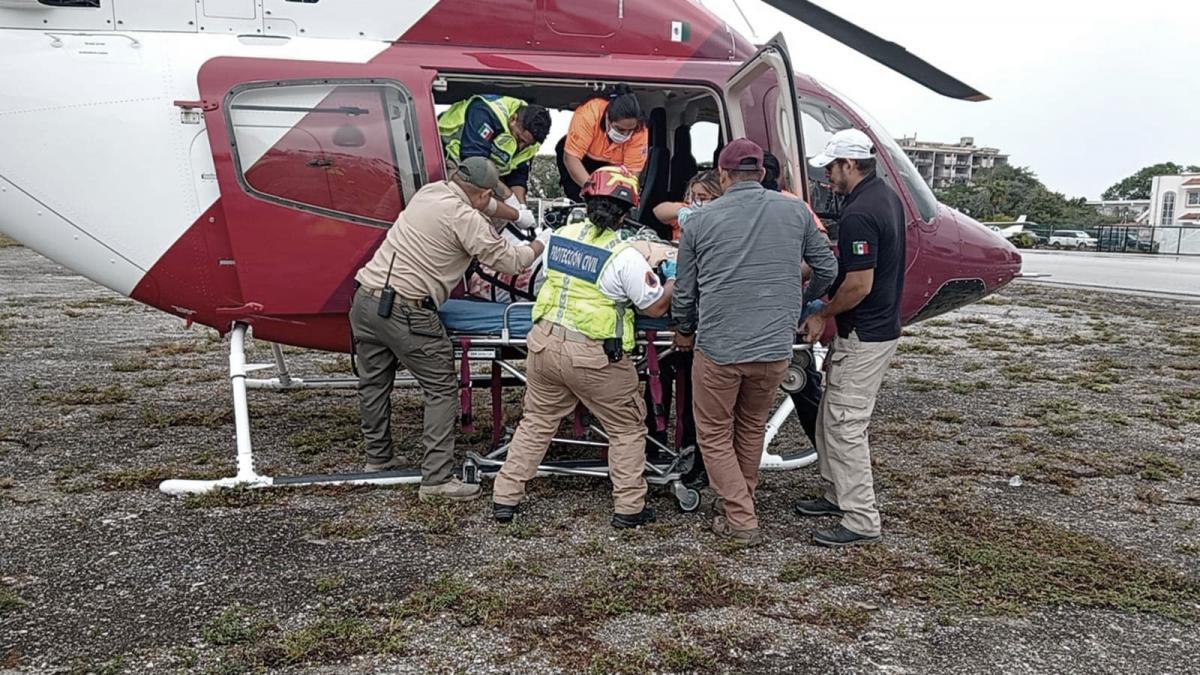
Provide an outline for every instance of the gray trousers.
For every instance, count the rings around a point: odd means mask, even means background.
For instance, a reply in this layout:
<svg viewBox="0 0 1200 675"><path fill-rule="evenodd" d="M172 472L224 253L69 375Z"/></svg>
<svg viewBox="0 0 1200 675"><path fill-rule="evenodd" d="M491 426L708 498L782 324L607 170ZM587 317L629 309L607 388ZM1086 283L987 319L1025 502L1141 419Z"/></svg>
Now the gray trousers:
<svg viewBox="0 0 1200 675"><path fill-rule="evenodd" d="M881 531L880 516L875 504L868 429L877 394L899 340L880 342L862 342L853 331L849 338L836 337L825 360L825 389L820 402L815 436L821 476L826 483L825 498L843 511L842 525L853 532L870 536L879 535Z"/></svg>
<svg viewBox="0 0 1200 675"><path fill-rule="evenodd" d="M434 311L405 306L397 302L389 318L380 317L377 312L379 300L363 288L355 293L350 315L354 336L359 382L358 393L368 461L379 465L392 460L394 450L390 427L391 405L390 397L398 369L406 368L420 384L425 403L423 443L422 485L437 485L449 481L455 474L455 429L458 404L452 345ZM430 325L435 326L441 337L413 334L409 325L410 314L414 324L422 324L427 332Z"/></svg>

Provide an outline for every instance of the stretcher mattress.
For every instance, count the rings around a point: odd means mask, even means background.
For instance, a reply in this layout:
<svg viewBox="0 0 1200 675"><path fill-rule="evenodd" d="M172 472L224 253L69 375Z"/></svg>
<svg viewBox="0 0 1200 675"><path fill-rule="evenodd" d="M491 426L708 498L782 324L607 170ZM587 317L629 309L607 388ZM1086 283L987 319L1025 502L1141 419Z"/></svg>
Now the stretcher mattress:
<svg viewBox="0 0 1200 675"><path fill-rule="evenodd" d="M439 313L446 328L451 334L479 336L501 336L504 326L504 316L509 304L465 299L449 299L440 307ZM512 307L508 315L509 338L523 339L532 327L531 313L533 305L521 304ZM664 318L653 318L636 316L636 325L639 331L652 330L667 331L668 320Z"/></svg>

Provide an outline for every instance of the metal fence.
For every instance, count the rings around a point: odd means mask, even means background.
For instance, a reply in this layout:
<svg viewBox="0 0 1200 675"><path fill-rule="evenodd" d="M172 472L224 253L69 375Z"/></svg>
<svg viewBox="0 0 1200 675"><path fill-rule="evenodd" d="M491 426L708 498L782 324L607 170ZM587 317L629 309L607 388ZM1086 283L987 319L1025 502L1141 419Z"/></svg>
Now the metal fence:
<svg viewBox="0 0 1200 675"><path fill-rule="evenodd" d="M1086 230L1097 239L1097 250L1103 251L1169 255L1193 255L1200 256L1200 227L1158 226L1107 225Z"/></svg>

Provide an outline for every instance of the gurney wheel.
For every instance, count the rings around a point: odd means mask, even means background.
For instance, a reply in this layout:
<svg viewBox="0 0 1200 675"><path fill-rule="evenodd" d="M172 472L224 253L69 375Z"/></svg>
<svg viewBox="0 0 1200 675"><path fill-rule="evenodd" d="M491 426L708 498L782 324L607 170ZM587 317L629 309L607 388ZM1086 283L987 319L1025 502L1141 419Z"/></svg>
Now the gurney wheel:
<svg viewBox="0 0 1200 675"><path fill-rule="evenodd" d="M701 499L700 493L694 489L685 487L681 484L677 484L674 490L679 509L685 513L690 513L695 511L700 507Z"/></svg>

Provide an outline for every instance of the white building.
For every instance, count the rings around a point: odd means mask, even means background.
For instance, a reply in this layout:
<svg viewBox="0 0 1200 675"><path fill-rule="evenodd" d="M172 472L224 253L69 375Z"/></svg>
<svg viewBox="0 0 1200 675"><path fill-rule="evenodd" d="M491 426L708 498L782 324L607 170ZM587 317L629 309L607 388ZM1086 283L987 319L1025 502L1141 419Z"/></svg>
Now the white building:
<svg viewBox="0 0 1200 675"><path fill-rule="evenodd" d="M975 146L973 137L962 137L958 144L930 142L919 142L915 136L896 139L929 186L936 189L955 184L968 184L972 182L977 171L1008 163L1008 155L1001 154L997 148L979 147Z"/></svg>
<svg viewBox="0 0 1200 675"><path fill-rule="evenodd" d="M1119 218L1121 223L1142 223L1146 218L1152 202L1148 199L1142 200L1101 200L1087 201L1088 205L1093 207L1103 215Z"/></svg>
<svg viewBox="0 0 1200 675"><path fill-rule="evenodd" d="M1156 228L1155 239L1161 242L1161 253L1181 253L1200 254L1200 173L1153 177L1148 224Z"/></svg>

